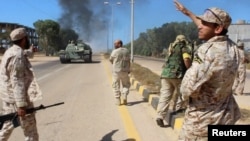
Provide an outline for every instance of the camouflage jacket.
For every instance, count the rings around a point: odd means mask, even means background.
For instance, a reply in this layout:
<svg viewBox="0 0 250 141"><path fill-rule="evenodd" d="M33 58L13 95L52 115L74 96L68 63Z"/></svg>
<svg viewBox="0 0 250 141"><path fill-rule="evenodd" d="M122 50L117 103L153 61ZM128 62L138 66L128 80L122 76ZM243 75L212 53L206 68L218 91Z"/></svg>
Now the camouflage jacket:
<svg viewBox="0 0 250 141"><path fill-rule="evenodd" d="M187 44L183 42L179 42L174 44L170 44L167 55L166 56L165 63L163 67L162 73L161 74L161 78L175 78L182 79L187 69L184 63L183 56L184 53L186 53L190 55L191 53L190 47L186 45Z"/></svg>
<svg viewBox="0 0 250 141"><path fill-rule="evenodd" d="M212 38L198 48L193 60L192 65L187 71L182 81L180 89L182 96L184 100L189 100L188 107L186 111L183 125L183 129L186 136L190 135L201 136L207 136L208 125L227 124L234 124L240 117L240 111L232 93L232 85L233 85L240 59L238 50L236 44L230 40L227 36L217 36Z"/></svg>
<svg viewBox="0 0 250 141"><path fill-rule="evenodd" d="M0 92L2 100L7 102L16 104L17 107L23 107L27 106L27 103L31 101L32 102L34 101L42 98L42 93L34 76L33 69L26 55L24 55L24 51L18 46L17 45L13 45L13 46L8 49L7 49L2 58L2 60L0 68Z"/></svg>

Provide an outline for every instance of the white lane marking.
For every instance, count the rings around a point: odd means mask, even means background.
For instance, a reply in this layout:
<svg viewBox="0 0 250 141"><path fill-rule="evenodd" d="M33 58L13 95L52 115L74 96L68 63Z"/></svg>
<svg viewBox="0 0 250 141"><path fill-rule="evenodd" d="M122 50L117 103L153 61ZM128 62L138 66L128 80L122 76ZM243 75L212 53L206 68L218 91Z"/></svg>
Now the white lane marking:
<svg viewBox="0 0 250 141"><path fill-rule="evenodd" d="M46 74L38 78L37 81L40 81L52 75L53 74L63 70L64 69L65 69L71 65L67 65L54 71Z"/></svg>

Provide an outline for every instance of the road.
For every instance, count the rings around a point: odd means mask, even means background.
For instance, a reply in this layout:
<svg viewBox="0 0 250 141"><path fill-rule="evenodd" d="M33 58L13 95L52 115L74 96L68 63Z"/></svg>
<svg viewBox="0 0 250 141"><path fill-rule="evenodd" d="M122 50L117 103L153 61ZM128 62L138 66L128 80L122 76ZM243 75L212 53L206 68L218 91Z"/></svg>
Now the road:
<svg viewBox="0 0 250 141"><path fill-rule="evenodd" d="M32 62L38 82L43 92L43 100L35 102L35 106L53 104L59 102L65 102L65 104L47 109L38 111L36 115L37 119L37 124L40 137L40 141L167 141L175 141L178 136L171 128L161 128L156 125L155 120L155 110L146 102L142 98L135 89L131 87L127 106L116 106L112 91L111 82L112 77L111 72L111 66L109 62L100 55L93 55L93 63L79 63L61 64L58 58L54 58ZM20 127L17 127L14 131L9 141L19 141L24 140L24 136Z"/></svg>

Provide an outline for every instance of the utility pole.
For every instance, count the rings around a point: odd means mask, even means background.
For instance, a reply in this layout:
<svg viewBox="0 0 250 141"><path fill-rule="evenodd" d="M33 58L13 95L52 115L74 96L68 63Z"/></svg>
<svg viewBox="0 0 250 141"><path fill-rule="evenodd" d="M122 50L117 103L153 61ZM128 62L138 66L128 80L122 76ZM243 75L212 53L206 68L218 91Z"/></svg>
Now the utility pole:
<svg viewBox="0 0 250 141"><path fill-rule="evenodd" d="M121 2L117 2L113 4L107 1L105 1L104 4L106 5L110 5L111 7L111 35L112 49L114 48L113 41L114 27L114 18L113 9L115 5L121 5Z"/></svg>
<svg viewBox="0 0 250 141"><path fill-rule="evenodd" d="M134 60L134 56L133 53L134 49L133 49L134 35L134 0L131 0L131 62L135 61Z"/></svg>

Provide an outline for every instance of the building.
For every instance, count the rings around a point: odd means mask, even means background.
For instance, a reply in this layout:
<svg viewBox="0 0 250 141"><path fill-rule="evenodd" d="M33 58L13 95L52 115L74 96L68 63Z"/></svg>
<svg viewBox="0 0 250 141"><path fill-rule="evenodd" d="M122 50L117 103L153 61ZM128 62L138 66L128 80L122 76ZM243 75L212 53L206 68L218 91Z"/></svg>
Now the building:
<svg viewBox="0 0 250 141"><path fill-rule="evenodd" d="M35 29L22 25L15 23L0 22L0 48L5 48L5 49L9 47L10 45L10 40L9 35L12 30L16 28L22 27L26 28L27 31L30 38L30 43L34 45L35 46L39 45L38 44L38 35L36 33Z"/></svg>
<svg viewBox="0 0 250 141"><path fill-rule="evenodd" d="M240 20L235 23L236 24L232 24L229 26L228 33L229 37L234 41L237 42L237 40L239 40L243 41L245 46L245 50L250 51L250 23L246 23L245 20Z"/></svg>

